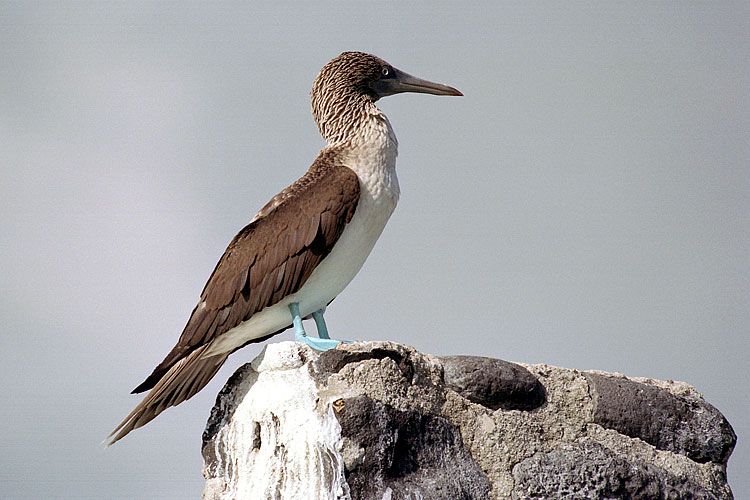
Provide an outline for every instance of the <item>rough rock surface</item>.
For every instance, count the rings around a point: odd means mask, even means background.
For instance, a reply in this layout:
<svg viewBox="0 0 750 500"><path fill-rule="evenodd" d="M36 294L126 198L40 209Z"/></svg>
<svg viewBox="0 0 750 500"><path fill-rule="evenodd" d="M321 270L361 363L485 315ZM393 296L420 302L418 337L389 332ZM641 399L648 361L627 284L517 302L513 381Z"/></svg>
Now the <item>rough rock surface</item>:
<svg viewBox="0 0 750 500"><path fill-rule="evenodd" d="M542 365L522 365L489 358L462 356L437 358L391 342L354 343L321 354L297 342L270 343L252 363L244 366L233 375L219 395L203 436L205 489L203 499L350 499L354 500L453 499L732 499L724 468L737 439L726 419L688 384L633 378L600 372L585 372Z"/></svg>

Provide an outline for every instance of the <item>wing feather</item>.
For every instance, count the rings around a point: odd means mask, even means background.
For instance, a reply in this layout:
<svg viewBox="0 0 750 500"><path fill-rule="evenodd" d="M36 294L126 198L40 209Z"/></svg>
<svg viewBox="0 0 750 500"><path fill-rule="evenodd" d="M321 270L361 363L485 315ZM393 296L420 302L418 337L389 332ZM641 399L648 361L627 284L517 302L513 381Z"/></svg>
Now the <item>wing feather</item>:
<svg viewBox="0 0 750 500"><path fill-rule="evenodd" d="M329 253L353 215L359 198L359 182L355 173L345 166L323 167L324 163L335 159L327 157L322 153L304 176L273 199L256 218L236 235L221 258L204 288L199 304L193 311L177 344L146 380L132 392L141 392L153 388L175 363L262 310L301 288L317 266ZM195 380L195 386L202 386L203 380ZM184 394L189 394L192 387L188 387ZM280 231L285 235L276 239Z"/></svg>

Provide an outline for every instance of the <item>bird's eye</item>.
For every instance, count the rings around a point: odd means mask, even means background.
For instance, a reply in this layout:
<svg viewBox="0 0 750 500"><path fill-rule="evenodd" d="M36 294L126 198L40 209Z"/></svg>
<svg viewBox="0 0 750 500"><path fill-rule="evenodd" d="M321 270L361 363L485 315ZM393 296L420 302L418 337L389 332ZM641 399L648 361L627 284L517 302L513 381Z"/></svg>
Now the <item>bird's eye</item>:
<svg viewBox="0 0 750 500"><path fill-rule="evenodd" d="M384 66L381 72L383 77L389 77L391 74L391 70L388 66Z"/></svg>

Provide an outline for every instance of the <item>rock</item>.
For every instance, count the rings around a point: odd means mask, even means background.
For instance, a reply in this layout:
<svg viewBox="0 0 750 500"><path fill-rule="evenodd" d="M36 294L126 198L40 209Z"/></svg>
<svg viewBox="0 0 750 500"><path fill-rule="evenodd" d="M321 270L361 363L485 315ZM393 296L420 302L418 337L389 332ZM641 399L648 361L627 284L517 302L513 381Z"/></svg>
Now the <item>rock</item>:
<svg viewBox="0 0 750 500"><path fill-rule="evenodd" d="M355 500L448 499L732 499L726 479L726 463L737 440L728 422L691 387L683 383L628 378L600 372L583 372L544 365L523 365L482 357L458 356L437 358L392 342L354 343L321 354L298 342L271 343L251 364L243 366L233 375L219 395L203 436L205 489L203 499L351 499Z"/></svg>
<svg viewBox="0 0 750 500"><path fill-rule="evenodd" d="M682 454L700 463L709 461L726 464L737 438L729 423L718 410L697 396L677 396L665 390L643 383L634 382L625 378L616 378L594 373L586 374L594 402L593 422L628 436L641 439L659 449Z"/></svg>
<svg viewBox="0 0 750 500"><path fill-rule="evenodd" d="M423 498L486 499L490 488L490 483L461 441L460 430L447 418L414 410L401 411L363 395L351 398L337 400L337 417L341 426L341 434L345 448L344 457L354 457L344 460L347 481L353 500L379 499L389 494L393 498Z"/></svg>
<svg viewBox="0 0 750 500"><path fill-rule="evenodd" d="M512 499L539 499L558 498L586 500L591 499L631 499L636 500L671 499L703 499L716 498L691 477L671 474L652 464L618 455L595 441L583 441L581 448L538 453L514 466L513 473L515 484L512 495Z"/></svg>
<svg viewBox="0 0 750 500"><path fill-rule="evenodd" d="M507 410L516 409L530 410L541 406L545 401L545 394L544 389L538 379L520 365L497 359L474 356L453 356L439 358L443 364L445 385L455 391L472 402L477 403L494 410L502 408Z"/></svg>

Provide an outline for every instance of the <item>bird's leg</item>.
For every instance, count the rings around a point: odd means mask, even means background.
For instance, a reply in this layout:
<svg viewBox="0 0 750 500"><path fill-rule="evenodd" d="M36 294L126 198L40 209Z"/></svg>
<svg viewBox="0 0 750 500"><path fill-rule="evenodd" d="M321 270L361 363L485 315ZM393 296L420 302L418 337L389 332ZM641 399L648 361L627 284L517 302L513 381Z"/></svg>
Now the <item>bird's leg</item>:
<svg viewBox="0 0 750 500"><path fill-rule="evenodd" d="M302 321L299 310L299 304L296 302L294 302L288 305L293 319L293 323L295 332L295 339L298 341L302 341L302 339L307 337Z"/></svg>
<svg viewBox="0 0 750 500"><path fill-rule="evenodd" d="M305 343L314 349L321 351L325 351L336 347L341 342L338 340L331 339L327 337L327 331L325 332L326 337L316 338L307 336L302 323L302 318L299 309L299 305L297 302L289 303L289 308L292 316L296 340ZM317 324L317 316L315 316ZM316 311L316 314L321 311Z"/></svg>
<svg viewBox="0 0 750 500"><path fill-rule="evenodd" d="M318 336L322 339L330 339L327 328L324 318L325 307L313 312L313 317L315 321L318 332ZM353 341L347 340L339 340L338 342L346 344L353 343Z"/></svg>
<svg viewBox="0 0 750 500"><path fill-rule="evenodd" d="M323 314L324 314L325 308L322 308L312 314L315 321L319 337L323 339L330 339L327 329Z"/></svg>

